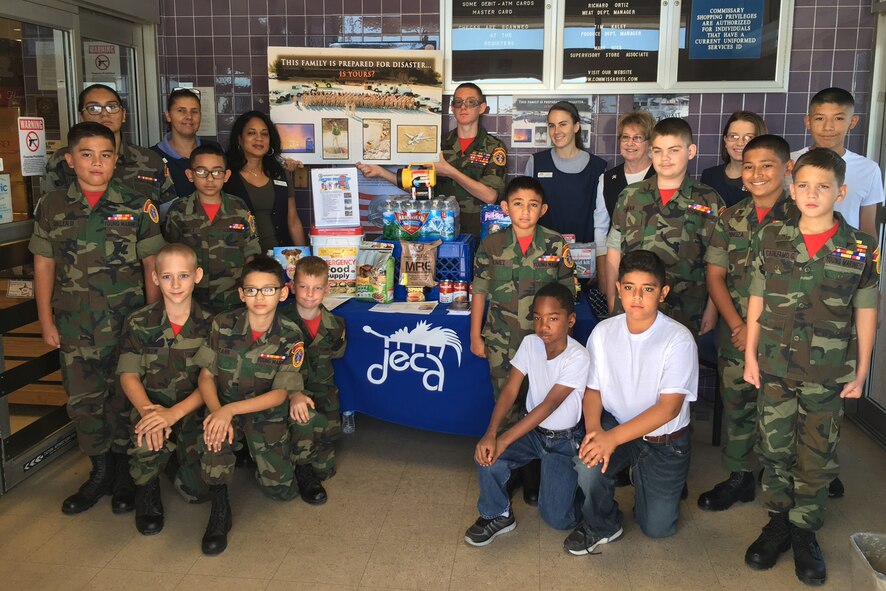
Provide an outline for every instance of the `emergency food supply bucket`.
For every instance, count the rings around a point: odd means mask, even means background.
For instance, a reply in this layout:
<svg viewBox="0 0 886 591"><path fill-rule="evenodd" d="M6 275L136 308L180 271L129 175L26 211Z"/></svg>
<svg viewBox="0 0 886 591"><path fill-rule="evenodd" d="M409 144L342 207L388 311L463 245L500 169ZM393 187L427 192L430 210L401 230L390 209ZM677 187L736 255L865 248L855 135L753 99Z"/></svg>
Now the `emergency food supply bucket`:
<svg viewBox="0 0 886 591"><path fill-rule="evenodd" d="M329 277L330 295L356 295L356 263L358 250L363 238L363 228L315 228L310 229L311 244L314 255L324 259L329 266Z"/></svg>
<svg viewBox="0 0 886 591"><path fill-rule="evenodd" d="M850 536L850 541L852 557L851 586L851 591L886 591L886 534L868 533L855 533Z"/></svg>

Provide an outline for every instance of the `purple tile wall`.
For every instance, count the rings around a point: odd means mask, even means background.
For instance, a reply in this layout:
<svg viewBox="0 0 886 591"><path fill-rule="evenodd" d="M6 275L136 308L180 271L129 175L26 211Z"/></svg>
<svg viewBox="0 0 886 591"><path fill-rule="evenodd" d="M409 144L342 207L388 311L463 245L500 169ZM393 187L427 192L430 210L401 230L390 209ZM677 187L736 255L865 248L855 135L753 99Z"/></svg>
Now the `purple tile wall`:
<svg viewBox="0 0 886 591"><path fill-rule="evenodd" d="M215 87L219 141L226 146L229 128L238 114L250 109L269 110L265 52L268 45L322 47L341 41L420 41L423 37L440 38L439 0L162 0L159 33L161 91L165 93L182 83ZM822 87L841 86L854 94L861 122L849 135L848 148L863 154L871 92L871 71L876 20L870 9L870 0L795 0L789 88L787 93L715 93L690 95L689 122L695 132L700 154L689 171L697 175L705 168L718 163L722 126L733 111L740 109L756 111L764 117L771 132L783 135L795 149L809 142L803 122L809 98ZM597 114L591 149L614 165L618 159L614 125L618 114L632 109L632 95L619 95L612 102L618 109ZM489 96L490 112L484 119L485 127L510 145L510 116L496 115L499 97ZM509 173L521 173L532 149L516 149L510 154ZM309 218L309 199L300 193L299 203L305 223Z"/></svg>

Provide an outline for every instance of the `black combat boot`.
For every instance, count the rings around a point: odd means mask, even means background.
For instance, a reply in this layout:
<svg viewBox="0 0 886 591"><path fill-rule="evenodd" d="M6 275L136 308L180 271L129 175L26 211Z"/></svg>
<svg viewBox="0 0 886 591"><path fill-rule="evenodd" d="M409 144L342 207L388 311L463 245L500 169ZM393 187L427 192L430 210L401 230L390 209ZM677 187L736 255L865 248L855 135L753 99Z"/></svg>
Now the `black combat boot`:
<svg viewBox="0 0 886 591"><path fill-rule="evenodd" d="M105 495L112 493L114 481L114 458L110 452L93 456L89 456L92 463L92 469L88 478L80 487L77 493L70 496L63 501L62 512L66 514L75 514L85 511L94 505Z"/></svg>
<svg viewBox="0 0 886 591"><path fill-rule="evenodd" d="M129 456L125 453L114 453L115 463L115 479L113 489L113 494L111 502L112 510L113 514L122 514L131 511L135 508L135 486L130 473L130 467Z"/></svg>
<svg viewBox="0 0 886 591"><path fill-rule="evenodd" d="M143 486L136 486L135 499L135 521L137 530L144 535L153 535L159 533L164 527L164 509L162 503L160 490L159 477L156 476Z"/></svg>
<svg viewBox="0 0 886 591"><path fill-rule="evenodd" d="M756 570L764 570L772 568L775 564L779 555L791 548L791 537L792 527L789 521L787 512L770 512L770 522L763 527L761 535L750 545L746 552L745 561L748 566Z"/></svg>
<svg viewBox="0 0 886 591"><path fill-rule="evenodd" d="M702 493L698 499L698 505L701 509L709 511L722 511L728 509L736 502L749 502L754 500L756 484L753 474L749 472L732 472L729 478L715 485L712 490Z"/></svg>
<svg viewBox="0 0 886 591"><path fill-rule="evenodd" d="M295 467L295 476L301 497L306 503L314 505L321 505L327 501L327 493L314 472L313 467L309 464L302 464Z"/></svg>
<svg viewBox="0 0 886 591"><path fill-rule="evenodd" d="M202 540L202 553L209 555L216 555L221 553L227 548L227 535L232 527L232 520L231 509L226 485L214 485L210 487L212 498L209 521Z"/></svg>
<svg viewBox="0 0 886 591"><path fill-rule="evenodd" d="M800 581L808 585L823 585L826 578L826 566L814 531L793 527L791 534L791 545L793 549L796 575Z"/></svg>
<svg viewBox="0 0 886 591"><path fill-rule="evenodd" d="M530 506L537 506L538 502L541 476L541 461L537 459L531 461L521 469L522 475L523 498L525 503Z"/></svg>
<svg viewBox="0 0 886 591"><path fill-rule="evenodd" d="M828 496L831 498L842 498L845 493L845 489L844 485L838 477L833 479L830 483L828 487Z"/></svg>

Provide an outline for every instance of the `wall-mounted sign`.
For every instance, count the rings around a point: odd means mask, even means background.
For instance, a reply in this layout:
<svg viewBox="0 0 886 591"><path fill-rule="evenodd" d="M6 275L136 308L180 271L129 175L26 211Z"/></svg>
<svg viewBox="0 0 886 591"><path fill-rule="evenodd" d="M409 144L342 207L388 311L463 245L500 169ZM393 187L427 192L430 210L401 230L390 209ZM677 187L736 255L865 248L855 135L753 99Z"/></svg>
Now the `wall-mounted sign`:
<svg viewBox="0 0 886 591"><path fill-rule="evenodd" d="M565 0L563 58L563 84L603 82L655 82L658 76L658 66L661 18L661 3L657 0Z"/></svg>
<svg viewBox="0 0 886 591"><path fill-rule="evenodd" d="M536 83L543 81L544 65L546 0L452 0L452 80L456 82L478 80Z"/></svg>
<svg viewBox="0 0 886 591"><path fill-rule="evenodd" d="M270 114L280 135L283 155L310 164L345 164L359 161L386 164L406 164L418 161L436 161L440 149L442 101L442 51L293 48L268 47Z"/></svg>
<svg viewBox="0 0 886 591"><path fill-rule="evenodd" d="M743 0L739 3L734 0L693 0L689 41L689 56L690 60L707 59L755 59L760 57L762 51L763 15L763 0Z"/></svg>

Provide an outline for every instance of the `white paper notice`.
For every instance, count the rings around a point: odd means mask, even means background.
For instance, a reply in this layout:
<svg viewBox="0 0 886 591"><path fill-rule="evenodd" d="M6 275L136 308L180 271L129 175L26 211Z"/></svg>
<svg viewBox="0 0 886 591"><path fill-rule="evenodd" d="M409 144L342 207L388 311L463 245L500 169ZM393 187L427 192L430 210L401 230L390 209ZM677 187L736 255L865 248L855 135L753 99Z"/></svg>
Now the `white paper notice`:
<svg viewBox="0 0 886 591"><path fill-rule="evenodd" d="M200 93L200 99L201 111L203 115L201 118L201 123L197 135L203 137L215 137L217 134L217 130L215 96L215 91L214 87L195 87Z"/></svg>
<svg viewBox="0 0 886 591"><path fill-rule="evenodd" d="M46 143L44 119L39 117L18 117L19 149L21 157L21 172L23 176L41 176L45 173Z"/></svg>
<svg viewBox="0 0 886 591"><path fill-rule="evenodd" d="M37 79L37 88L41 91L52 91L56 90L56 68L55 70L56 57L54 51L54 42L50 41L36 41L35 44Z"/></svg>
<svg viewBox="0 0 886 591"><path fill-rule="evenodd" d="M12 222L13 220L12 202L11 181L11 176L8 174L0 174L0 224Z"/></svg>
<svg viewBox="0 0 886 591"><path fill-rule="evenodd" d="M357 169L353 167L343 168L311 169L312 189L315 218L315 224L317 228L338 227L360 227L360 220Z"/></svg>

